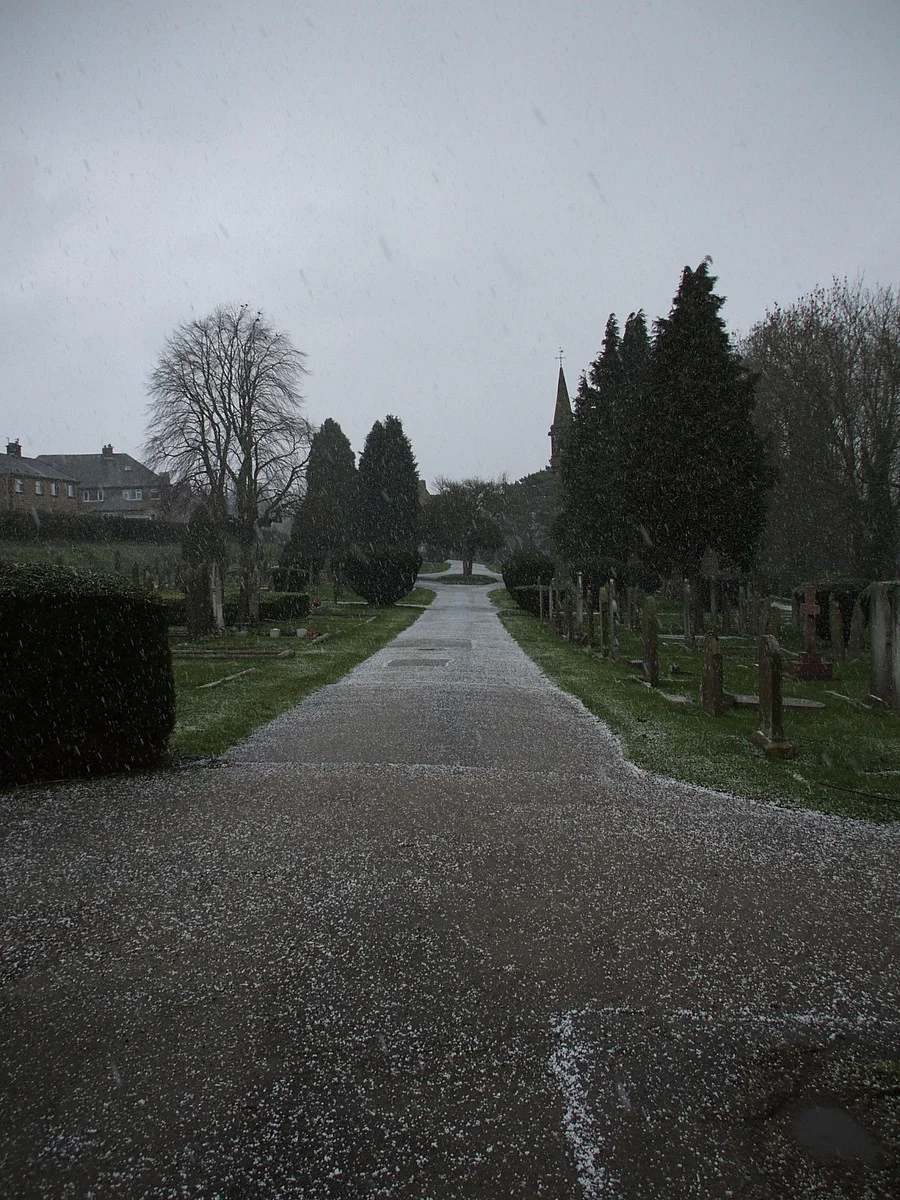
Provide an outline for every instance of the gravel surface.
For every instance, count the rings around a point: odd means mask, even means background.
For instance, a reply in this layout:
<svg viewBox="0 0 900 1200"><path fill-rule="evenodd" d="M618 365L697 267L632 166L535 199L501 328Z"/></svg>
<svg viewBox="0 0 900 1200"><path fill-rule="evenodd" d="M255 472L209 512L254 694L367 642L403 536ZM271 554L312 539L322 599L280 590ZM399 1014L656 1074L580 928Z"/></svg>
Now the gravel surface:
<svg viewBox="0 0 900 1200"><path fill-rule="evenodd" d="M182 772L4 792L0 1192L9 1197L579 1198L614 1197L887 1197L899 1195L896 1067L900 1056L897 831L716 794L646 775L626 763L610 731L547 681L504 631L481 587L438 586L438 598L413 626L341 681L318 692L232 750L223 762Z"/></svg>

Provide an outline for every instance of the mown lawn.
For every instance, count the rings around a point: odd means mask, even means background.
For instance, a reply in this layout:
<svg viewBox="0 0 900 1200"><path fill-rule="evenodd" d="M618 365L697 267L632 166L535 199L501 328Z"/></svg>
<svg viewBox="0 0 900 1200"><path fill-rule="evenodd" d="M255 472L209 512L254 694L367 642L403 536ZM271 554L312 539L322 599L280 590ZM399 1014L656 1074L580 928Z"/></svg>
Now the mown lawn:
<svg viewBox="0 0 900 1200"><path fill-rule="evenodd" d="M836 665L834 680L801 685L784 676L784 695L824 701L825 710L785 710L785 735L795 746L796 756L787 761L769 760L749 740L758 723L757 709L734 708L718 719L705 716L699 708L700 653L686 649L679 638L662 637L659 643L661 686L656 692L644 686L628 660L641 658L641 635L620 630L621 660L613 663L556 635L549 626L517 608L504 588L490 593L511 635L555 683L581 700L590 711L608 723L620 739L627 757L644 768L673 778L750 796L769 798L810 809L876 821L900 820L900 719L892 713L873 710L861 703L868 690L868 661ZM726 691L755 695L759 686L752 638L721 638ZM787 651L801 649L799 636L786 624L783 643ZM663 613L660 632L676 629L677 617ZM685 695L692 703L682 706L666 696Z"/></svg>
<svg viewBox="0 0 900 1200"><path fill-rule="evenodd" d="M362 603L324 604L305 621L306 629L324 637L320 640L296 636L297 621L264 624L258 633L204 639L198 643L187 643L183 631L173 631L170 638L176 687L176 726L169 744L174 761L221 754L230 746L325 684L334 682L410 625L436 594L429 588L415 588L397 607L373 609ZM206 650L230 656L211 660L178 657L184 652ZM291 658L262 657L264 652L293 651ZM210 689L201 686L234 675L239 676ZM283 636L271 638L270 629L279 627Z"/></svg>

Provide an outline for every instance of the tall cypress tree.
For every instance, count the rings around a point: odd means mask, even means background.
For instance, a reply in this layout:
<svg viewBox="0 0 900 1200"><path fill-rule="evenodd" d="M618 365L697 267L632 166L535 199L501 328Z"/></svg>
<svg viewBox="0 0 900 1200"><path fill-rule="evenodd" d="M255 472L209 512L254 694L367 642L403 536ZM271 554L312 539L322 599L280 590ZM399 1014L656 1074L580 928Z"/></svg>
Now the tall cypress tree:
<svg viewBox="0 0 900 1200"><path fill-rule="evenodd" d="M389 414L383 422L376 421L367 438L359 460L356 540L364 552L394 548L415 550L418 543L419 513L419 491L417 466L410 443L398 418Z"/></svg>
<svg viewBox="0 0 900 1200"><path fill-rule="evenodd" d="M764 523L766 493L771 481L765 461L764 448L752 422L756 382L732 347L719 312L725 300L713 291L715 280L704 261L695 271L686 266L669 317L657 321L646 385L630 418L629 505L661 570L697 574L704 551L715 550L727 561L745 570L750 564Z"/></svg>
<svg viewBox="0 0 900 1200"><path fill-rule="evenodd" d="M294 520L287 558L295 562L301 562L314 570L334 566L346 553L353 539L357 492L357 474L354 454L349 441L336 421L328 417L312 439L306 474L306 493Z"/></svg>

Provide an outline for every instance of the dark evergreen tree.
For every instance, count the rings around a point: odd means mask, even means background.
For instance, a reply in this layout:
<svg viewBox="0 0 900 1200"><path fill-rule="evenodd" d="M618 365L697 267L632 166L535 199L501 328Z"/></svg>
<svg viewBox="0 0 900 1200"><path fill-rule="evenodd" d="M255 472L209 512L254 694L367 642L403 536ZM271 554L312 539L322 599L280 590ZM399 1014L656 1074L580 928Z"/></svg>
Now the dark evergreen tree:
<svg viewBox="0 0 900 1200"><path fill-rule="evenodd" d="M756 381L733 348L719 312L725 300L713 292L715 281L704 261L695 271L686 266L669 317L657 321L646 385L629 417L629 508L643 532L646 545L660 570L697 574L704 551L715 549L723 560L743 569L750 567L765 519L766 495L771 482L763 444L753 425Z"/></svg>
<svg viewBox="0 0 900 1200"><path fill-rule="evenodd" d="M419 538L419 490L417 466L410 443L398 418L389 414L383 422L376 421L367 438L359 460L357 513L355 526L357 543L364 553L387 548L416 550Z"/></svg>
<svg viewBox="0 0 900 1200"><path fill-rule="evenodd" d="M313 437L307 466L305 494L294 520L286 561L299 564L312 571L335 567L345 556L353 540L357 493L357 474L354 454L349 441L336 421L328 417Z"/></svg>

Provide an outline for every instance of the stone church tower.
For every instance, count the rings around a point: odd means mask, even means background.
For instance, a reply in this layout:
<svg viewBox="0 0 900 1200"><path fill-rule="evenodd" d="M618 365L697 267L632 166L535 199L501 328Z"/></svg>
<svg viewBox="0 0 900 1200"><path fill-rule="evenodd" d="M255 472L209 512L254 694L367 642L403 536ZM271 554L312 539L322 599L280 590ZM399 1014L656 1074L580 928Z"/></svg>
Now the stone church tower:
<svg viewBox="0 0 900 1200"><path fill-rule="evenodd" d="M559 471L563 449L571 434L573 423L573 414L562 365L560 362L556 403L553 421L549 433L551 440L551 452L550 467L555 473Z"/></svg>

